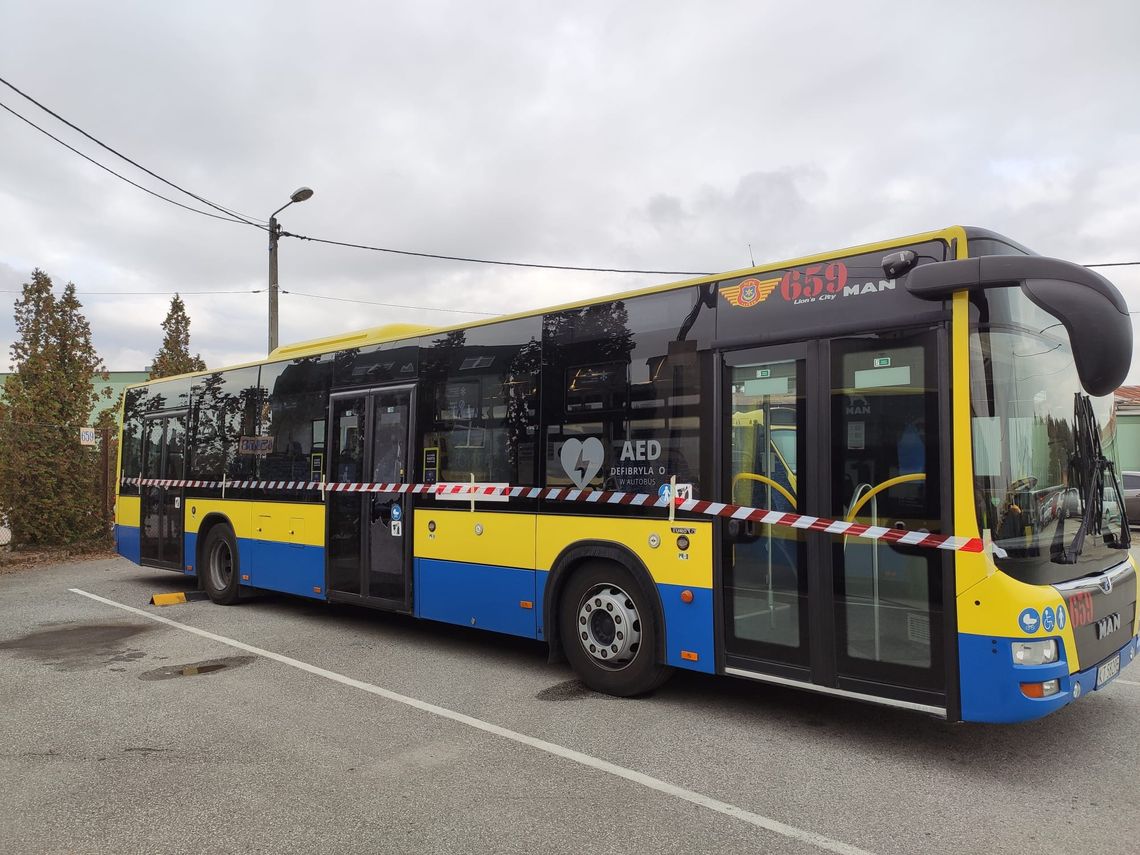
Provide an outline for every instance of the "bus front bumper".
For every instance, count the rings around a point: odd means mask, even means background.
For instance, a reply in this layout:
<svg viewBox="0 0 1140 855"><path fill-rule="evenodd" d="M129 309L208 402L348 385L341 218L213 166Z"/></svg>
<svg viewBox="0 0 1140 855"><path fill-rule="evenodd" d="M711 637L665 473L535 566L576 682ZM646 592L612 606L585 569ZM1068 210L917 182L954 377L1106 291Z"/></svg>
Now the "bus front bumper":
<svg viewBox="0 0 1140 855"><path fill-rule="evenodd" d="M961 678L962 719L966 721L997 723L1010 723L1040 718L1109 684L1140 655L1140 636L1131 638L1114 654L1086 669L1070 674L1062 639L1056 638L1060 653L1058 661L1047 665L1024 666L1013 664L1012 647L1019 639L963 634L959 638L959 666ZM1022 685L1039 686L1057 680L1058 689L1055 693L1039 697L1028 696ZM1112 673L1118 656L1119 669Z"/></svg>

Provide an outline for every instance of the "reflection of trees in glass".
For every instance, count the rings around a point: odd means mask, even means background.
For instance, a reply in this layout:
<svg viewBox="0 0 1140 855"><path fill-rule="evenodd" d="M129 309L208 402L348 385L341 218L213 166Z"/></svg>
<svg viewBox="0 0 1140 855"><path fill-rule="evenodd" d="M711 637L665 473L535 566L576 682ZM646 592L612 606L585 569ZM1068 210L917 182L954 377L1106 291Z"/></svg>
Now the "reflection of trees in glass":
<svg viewBox="0 0 1140 855"><path fill-rule="evenodd" d="M1045 422L1046 434L1048 438L1048 453L1046 479L1046 484L1051 485L1061 484L1066 482L1073 446L1072 426L1068 420L1054 418L1053 416L1047 416Z"/></svg>
<svg viewBox="0 0 1140 855"><path fill-rule="evenodd" d="M584 361L597 362L627 359L634 348L633 334L629 326L629 313L623 300L552 313L544 316L544 338L553 345L556 364L566 364L565 360L575 353L585 354L584 343L589 345L588 352L596 357Z"/></svg>
<svg viewBox="0 0 1140 855"><path fill-rule="evenodd" d="M422 352L420 371L421 380L426 381L427 387L435 391L434 411L432 415L432 420L439 420L441 413L447 408L446 384L449 374L455 374L461 360L466 341L466 330L452 330L442 337L433 340L430 348L425 348Z"/></svg>
<svg viewBox="0 0 1140 855"><path fill-rule="evenodd" d="M517 473L521 483L531 483L532 472L519 472L519 449L521 445L535 442L533 435L528 440L528 431L533 432L537 407L537 378L541 367L542 351L541 342L531 339L521 346L508 365L503 380L506 402L507 460L512 471Z"/></svg>
<svg viewBox="0 0 1140 855"><path fill-rule="evenodd" d="M334 375L342 385L347 385L355 362L360 353L360 348L356 347L339 351L334 354Z"/></svg>
<svg viewBox="0 0 1140 855"><path fill-rule="evenodd" d="M200 380L195 389L194 404L194 437L191 470L198 478L218 478L224 473L230 476L248 476L252 468L238 457L238 447L244 430L252 431L261 390L254 386L234 390L241 380L237 372L213 372ZM241 375L252 373L242 370Z"/></svg>
<svg viewBox="0 0 1140 855"><path fill-rule="evenodd" d="M311 474L319 477L320 467L313 469L314 441L323 447L323 431L314 437L314 423L319 422L323 425L327 417L328 390L332 360L317 356L297 358L288 364L278 364L264 368L261 375L260 434L273 436L272 449L260 462L259 477L269 480L308 480Z"/></svg>
<svg viewBox="0 0 1140 855"><path fill-rule="evenodd" d="M141 444L143 424L142 420L145 409L146 389L128 389L124 395L123 414L123 442L121 458L121 474L123 478L138 477L141 464ZM133 488L123 488L124 492L137 493L137 487Z"/></svg>

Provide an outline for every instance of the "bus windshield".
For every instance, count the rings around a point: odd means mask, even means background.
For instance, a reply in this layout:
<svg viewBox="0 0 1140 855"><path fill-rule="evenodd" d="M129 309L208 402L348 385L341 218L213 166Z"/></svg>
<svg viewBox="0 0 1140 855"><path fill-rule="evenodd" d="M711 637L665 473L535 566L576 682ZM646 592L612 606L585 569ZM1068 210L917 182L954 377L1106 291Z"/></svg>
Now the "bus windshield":
<svg viewBox="0 0 1140 855"><path fill-rule="evenodd" d="M1097 461L1077 443L1081 432L1082 391L1067 332L1059 320L1032 302L1019 287L1006 287L972 295L970 341L972 429L976 508L981 529L990 531L999 568L1024 582L1047 585L1101 571L1127 558L1125 525L1113 468L1105 469L1102 482L1096 477ZM1115 463L1115 422L1111 396L1088 399L1104 457Z"/></svg>

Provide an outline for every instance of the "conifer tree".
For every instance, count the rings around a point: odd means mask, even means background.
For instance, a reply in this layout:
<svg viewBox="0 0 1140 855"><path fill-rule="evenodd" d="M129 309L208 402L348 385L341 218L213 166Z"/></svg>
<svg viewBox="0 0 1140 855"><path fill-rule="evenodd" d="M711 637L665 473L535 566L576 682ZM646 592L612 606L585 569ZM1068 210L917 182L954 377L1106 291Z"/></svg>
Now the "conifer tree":
<svg viewBox="0 0 1140 855"><path fill-rule="evenodd" d="M164 331L163 342L154 360L149 379L154 379L192 372L205 370L205 364L199 354L191 355L189 349L190 329L190 319L186 311L184 301L176 293L172 299L169 311L161 326Z"/></svg>
<svg viewBox="0 0 1140 855"><path fill-rule="evenodd" d="M11 349L13 372L4 389L5 416L0 461L0 505L8 518L15 546L41 546L83 543L108 537L110 528L100 514L98 460L94 450L79 444L79 427L86 425L97 399L92 378L104 369L92 342L90 327L81 310L73 284L68 283L59 299L53 295L51 277L37 268L15 304L15 324L18 337Z"/></svg>

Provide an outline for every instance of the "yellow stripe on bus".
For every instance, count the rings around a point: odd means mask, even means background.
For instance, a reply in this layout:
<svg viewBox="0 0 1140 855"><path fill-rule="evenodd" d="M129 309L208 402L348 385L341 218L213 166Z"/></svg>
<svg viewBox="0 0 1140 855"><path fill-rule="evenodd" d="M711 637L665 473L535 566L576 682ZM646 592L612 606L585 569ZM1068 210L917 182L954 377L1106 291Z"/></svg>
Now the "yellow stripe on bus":
<svg viewBox="0 0 1140 855"><path fill-rule="evenodd" d="M115 521L118 525L140 527L141 511L141 500L139 496L127 496L119 495L116 500L116 510Z"/></svg>
<svg viewBox="0 0 1140 855"><path fill-rule="evenodd" d="M444 509L437 507L428 507L414 510L414 537L415 557L527 569L535 569L536 516L530 514Z"/></svg>
<svg viewBox="0 0 1140 855"><path fill-rule="evenodd" d="M237 538L242 538L316 546L325 546L325 506L321 504L253 501L247 500L186 498L185 503L185 529L187 533L197 533L203 521L211 514L219 514L228 520Z"/></svg>
<svg viewBox="0 0 1140 855"><path fill-rule="evenodd" d="M608 517L587 517L556 515L543 515L538 518L537 569L549 570L558 556L567 547L579 541L602 541L622 545L634 552L642 561L655 581L659 583L705 588L712 588L712 523L689 520L670 521L663 516L656 519L635 519ZM686 550L678 549L677 540L683 534L690 543Z"/></svg>

